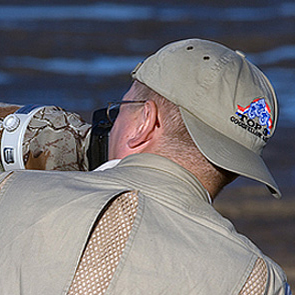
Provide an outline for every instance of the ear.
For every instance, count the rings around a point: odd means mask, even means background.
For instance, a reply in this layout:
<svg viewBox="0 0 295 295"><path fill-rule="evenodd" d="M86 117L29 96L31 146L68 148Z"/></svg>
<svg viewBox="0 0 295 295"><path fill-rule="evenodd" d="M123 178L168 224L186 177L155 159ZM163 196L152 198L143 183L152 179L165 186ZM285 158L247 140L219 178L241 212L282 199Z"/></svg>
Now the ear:
<svg viewBox="0 0 295 295"><path fill-rule="evenodd" d="M148 100L145 104L141 114L139 116L137 120L138 120L138 125L133 136L129 139L128 144L128 145L130 149L134 149L142 147L144 148L152 142L159 126L158 115L158 110L157 106L154 101L150 100Z"/></svg>

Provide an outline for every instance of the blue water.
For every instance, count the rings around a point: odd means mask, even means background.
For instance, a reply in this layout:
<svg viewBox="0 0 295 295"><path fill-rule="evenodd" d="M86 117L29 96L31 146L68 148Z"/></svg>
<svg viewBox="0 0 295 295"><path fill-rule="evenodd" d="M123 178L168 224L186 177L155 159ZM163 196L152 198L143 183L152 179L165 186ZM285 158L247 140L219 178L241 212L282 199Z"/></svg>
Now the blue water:
<svg viewBox="0 0 295 295"><path fill-rule="evenodd" d="M206 35L211 39L222 36L226 39L241 35L254 40L260 36L273 45L257 49L246 53L247 57L262 69L274 84L279 100L281 108L280 112L281 124L287 126L295 126L295 1L260 1L261 5L244 2L241 6L204 5L190 4L184 0L181 4L176 4L171 1L164 1L155 5L119 3L102 2L86 5L81 0L81 5L65 5L65 1L59 5L28 5L24 6L0 5L0 37L3 32L6 39L1 41L0 48L4 48L5 54L0 54L0 92L2 101L21 103L54 103L66 108L86 111L90 111L97 106L97 97L107 97L113 95L119 98L119 93L125 91L119 83L113 86L106 86L106 81L116 81L118 76L126 75L148 54L158 49L159 40L161 45L166 42L165 36L167 32L177 40L181 35L185 36ZM109 40L116 37L107 34L113 25L121 24L122 34L126 33L126 40L122 37L122 51L110 52L106 49L94 51L88 48L92 37L86 34L95 30ZM31 52L28 43L41 35L34 35L43 30L52 34L55 30L57 34L56 44L48 44L55 49L45 56L43 46L38 53L33 47ZM21 45L23 41L18 34L19 30L24 30L24 37L30 36L23 51ZM73 47L77 46L77 56L74 51L67 55L62 49L67 47L67 42ZM72 42L71 35L78 31L84 33ZM13 32L20 40L14 40L7 37L8 32ZM134 31L134 35L124 31L126 23ZM58 35L65 29L68 39L63 39ZM157 28L146 26L148 22L157 24ZM79 88L73 96L73 88L79 84ZM42 35L41 44L46 43L46 38ZM77 82L83 76L83 83ZM101 39L102 48L105 40ZM280 42L279 36L285 41ZM85 52L82 47L85 42Z"/></svg>
<svg viewBox="0 0 295 295"><path fill-rule="evenodd" d="M2 64L9 68L21 67L22 68L33 69L41 71L75 76L76 75L99 76L112 76L120 74L124 74L130 72L143 57L136 56L132 57L122 56L100 56L96 58L92 59L84 60L80 59L58 58L45 59L30 57L8 57L3 60Z"/></svg>
<svg viewBox="0 0 295 295"><path fill-rule="evenodd" d="M77 19L117 21L129 21L136 20L159 19L163 21L168 21L173 22L187 18L201 20L213 19L214 21L218 20L235 21L248 21L246 22L256 21L271 20L280 17L291 17L295 16L295 3L291 1L286 2L278 1L267 6L259 7L219 7L199 5L185 5L185 0L182 5L177 5L169 3L169 6L164 4L150 5L137 5L110 3L105 2L87 5L64 5L52 6L48 5L44 6L14 6L4 5L0 7L0 21L9 21L38 20L52 19L56 20L61 19Z"/></svg>
<svg viewBox="0 0 295 295"><path fill-rule="evenodd" d="M2 65L13 68L18 67L58 73L70 75L77 75L81 74L86 75L115 75L125 73L129 71L140 61L144 59L144 56L112 56L102 55L92 59L82 59L58 58L44 59L26 56L22 57L9 56L2 59ZM264 66L274 64L279 62L295 60L295 44L293 45L288 45L275 48L269 51L249 54L246 55L248 59L258 66ZM271 69L266 70L275 76L275 69L277 69L280 74L276 79L284 73L286 78L294 78L295 73L294 69L271 68Z"/></svg>

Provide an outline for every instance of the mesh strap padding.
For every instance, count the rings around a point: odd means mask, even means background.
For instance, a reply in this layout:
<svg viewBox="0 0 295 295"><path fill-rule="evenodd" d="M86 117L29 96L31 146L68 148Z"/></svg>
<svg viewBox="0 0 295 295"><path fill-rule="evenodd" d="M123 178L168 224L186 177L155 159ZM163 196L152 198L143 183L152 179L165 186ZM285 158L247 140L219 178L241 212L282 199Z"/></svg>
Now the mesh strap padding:
<svg viewBox="0 0 295 295"><path fill-rule="evenodd" d="M265 289L267 280L267 268L265 263L263 259L259 258L258 258L252 271L241 291L239 294L242 295L251 295L249 294L258 295L262 295L265 293Z"/></svg>
<svg viewBox="0 0 295 295"><path fill-rule="evenodd" d="M132 228L133 223L136 215L138 204L138 199L137 192L129 192L121 195L115 199L103 214L93 231L82 257L78 267L73 281L68 294L73 295L81 294L86 295L92 295L104 294L112 278L118 264L123 251Z"/></svg>

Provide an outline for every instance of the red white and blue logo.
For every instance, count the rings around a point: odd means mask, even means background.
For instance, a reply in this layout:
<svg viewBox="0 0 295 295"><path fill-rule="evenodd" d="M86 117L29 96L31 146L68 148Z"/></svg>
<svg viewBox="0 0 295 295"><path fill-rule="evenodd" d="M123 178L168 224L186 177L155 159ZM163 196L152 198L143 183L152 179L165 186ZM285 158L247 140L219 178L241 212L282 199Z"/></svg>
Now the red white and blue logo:
<svg viewBox="0 0 295 295"><path fill-rule="evenodd" d="M255 99L248 106L244 107L237 105L238 109L236 113L236 114L240 116L243 115L247 115L249 119L254 119L257 117L261 126L264 126L268 129L268 135L273 127L273 122L271 118L271 112L270 108L266 102L264 98L260 97Z"/></svg>
<svg viewBox="0 0 295 295"><path fill-rule="evenodd" d="M238 116L231 116L230 121L236 125L246 130L256 136L260 138L266 142L269 138L271 134L271 131L273 127L273 120L271 116L271 110L264 97L258 97L253 100L249 105L245 106L237 105L237 109L236 114Z"/></svg>

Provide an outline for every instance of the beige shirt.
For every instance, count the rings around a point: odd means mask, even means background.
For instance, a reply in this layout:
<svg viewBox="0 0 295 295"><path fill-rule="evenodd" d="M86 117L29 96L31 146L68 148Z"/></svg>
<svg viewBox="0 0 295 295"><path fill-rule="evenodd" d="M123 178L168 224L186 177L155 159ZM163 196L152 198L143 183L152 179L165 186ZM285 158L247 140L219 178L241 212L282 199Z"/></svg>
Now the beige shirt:
<svg viewBox="0 0 295 295"><path fill-rule="evenodd" d="M118 264L105 294L249 294L241 292L252 278L253 270L258 269L266 276L265 294L285 294L286 277L283 271L246 238L236 232L232 224L221 216L208 202L207 193L197 179L185 169L164 158L149 154L131 155L123 160L115 168L100 172L13 172L1 190L0 205L0 285L3 295L54 294L68 294L91 233L104 208L117 197L126 192L137 192L138 200L136 215Z"/></svg>

